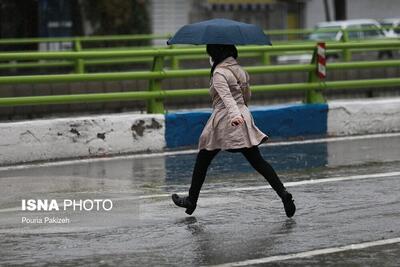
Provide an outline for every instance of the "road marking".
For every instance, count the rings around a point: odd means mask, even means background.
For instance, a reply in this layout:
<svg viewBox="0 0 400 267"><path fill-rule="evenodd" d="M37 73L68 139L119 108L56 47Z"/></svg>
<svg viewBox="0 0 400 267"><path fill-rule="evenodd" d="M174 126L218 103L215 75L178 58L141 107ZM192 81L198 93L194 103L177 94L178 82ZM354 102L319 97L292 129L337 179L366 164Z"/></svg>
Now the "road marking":
<svg viewBox="0 0 400 267"><path fill-rule="evenodd" d="M0 171L14 170L44 167L70 165L82 163L86 163L117 160L125 159L148 158L169 156L190 154L194 154L199 151L196 149L187 149L189 150L168 151L143 154L137 154L118 156L111 156L100 158L75 159L71 160L62 160L53 162L31 163L18 165L6 166L0 167ZM400 133L387 133L385 134L374 134L355 136L333 137L314 139L308 140L286 141L273 142L260 145L261 147L270 146L300 145L304 144L325 143L352 140L358 140L374 138L400 137Z"/></svg>
<svg viewBox="0 0 400 267"><path fill-rule="evenodd" d="M247 260L217 265L211 265L214 267L247 266L250 265L268 263L272 262L288 260L293 259L311 257L321 255L334 253L346 251L363 249L371 247L400 243L400 237L396 237L398 238L387 239L367 242L336 247L321 249L314 250L292 254L272 256L263 258Z"/></svg>
<svg viewBox="0 0 400 267"><path fill-rule="evenodd" d="M369 179L374 178L384 178L400 176L400 172L388 172L386 173L380 173L361 175L345 176L339 177L335 177L316 179L305 180L301 181L284 183L285 187L292 187L313 184L344 181L353 180ZM269 189L272 187L268 185L264 185L262 186L255 186L232 188L227 188L207 190L202 190L201 193L222 193L244 191L252 191ZM116 198L112 200L131 200L146 199L166 197L170 197L171 193L166 193L164 194L156 194L150 195L134 196L127 198ZM176 194L180 194L184 195L188 192L179 192Z"/></svg>
<svg viewBox="0 0 400 267"><path fill-rule="evenodd" d="M314 184L345 181L366 179L377 178L395 178L396 176L400 176L400 172L388 172L384 173L379 173L360 175L346 176L315 179L306 180L294 182L290 182L284 183L285 187L293 187L305 185ZM255 186L232 188L227 188L207 190L201 190L202 194L213 193L226 193L230 192L251 191L271 189L271 186L267 185L261 186ZM112 198L108 198L114 201L139 200L148 199L170 197L172 193L165 193L163 194L158 194L135 196L130 197ZM20 211L20 207L14 207L10 208L0 209L0 213L5 212ZM187 194L187 192L175 192L178 194L183 195Z"/></svg>

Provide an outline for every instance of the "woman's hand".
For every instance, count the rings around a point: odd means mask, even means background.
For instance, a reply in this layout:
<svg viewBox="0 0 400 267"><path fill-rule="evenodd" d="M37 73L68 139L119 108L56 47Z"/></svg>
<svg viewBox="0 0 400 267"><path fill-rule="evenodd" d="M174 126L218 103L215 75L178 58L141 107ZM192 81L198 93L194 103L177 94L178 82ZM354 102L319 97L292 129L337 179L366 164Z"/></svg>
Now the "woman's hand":
<svg viewBox="0 0 400 267"><path fill-rule="evenodd" d="M244 120L242 116L238 116L234 118L231 120L231 125L234 126L238 126L244 123Z"/></svg>

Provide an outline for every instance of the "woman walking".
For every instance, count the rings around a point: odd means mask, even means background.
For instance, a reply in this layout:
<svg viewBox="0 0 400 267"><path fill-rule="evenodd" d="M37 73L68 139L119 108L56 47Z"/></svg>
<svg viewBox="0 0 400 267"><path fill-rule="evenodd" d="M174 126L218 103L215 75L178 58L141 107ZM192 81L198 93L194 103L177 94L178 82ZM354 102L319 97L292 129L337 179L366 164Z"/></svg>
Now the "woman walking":
<svg viewBox="0 0 400 267"><path fill-rule="evenodd" d="M256 126L247 105L250 96L249 83L249 74L236 62L238 55L235 45L207 44L207 52L210 57L211 71L211 80L210 93L212 100L213 111L199 139L199 149L194 168L188 197L183 197L173 194L172 199L177 206L185 208L188 215L192 214L196 208L200 191L205 179L208 167L215 156L222 150L226 150L230 152L241 152L255 170L261 174L269 183L281 199L287 216L292 217L295 213L296 208L292 196L286 189L278 177L271 165L263 159L258 148L259 145L268 139L267 135L260 131Z"/></svg>

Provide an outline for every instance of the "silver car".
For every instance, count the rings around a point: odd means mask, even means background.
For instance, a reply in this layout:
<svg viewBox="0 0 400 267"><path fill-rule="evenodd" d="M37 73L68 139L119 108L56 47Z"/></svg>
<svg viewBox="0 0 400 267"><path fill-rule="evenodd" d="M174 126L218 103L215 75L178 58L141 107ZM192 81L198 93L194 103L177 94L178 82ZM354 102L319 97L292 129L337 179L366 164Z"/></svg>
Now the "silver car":
<svg viewBox="0 0 400 267"><path fill-rule="evenodd" d="M322 22L317 24L313 32L307 38L308 41L343 41L345 37L343 32L345 29L348 33L348 41L362 40L381 39L386 37L382 28L378 21L371 19L359 19L355 20L334 21L326 22ZM277 57L277 62L283 64L294 63L310 63L312 56L311 54L288 54ZM327 57L328 59L339 58L339 54L335 53L330 53ZM391 51L383 51L381 52L375 52L380 59L385 53L387 53ZM368 52L368 57L371 57L371 52ZM361 56L366 56L365 54Z"/></svg>

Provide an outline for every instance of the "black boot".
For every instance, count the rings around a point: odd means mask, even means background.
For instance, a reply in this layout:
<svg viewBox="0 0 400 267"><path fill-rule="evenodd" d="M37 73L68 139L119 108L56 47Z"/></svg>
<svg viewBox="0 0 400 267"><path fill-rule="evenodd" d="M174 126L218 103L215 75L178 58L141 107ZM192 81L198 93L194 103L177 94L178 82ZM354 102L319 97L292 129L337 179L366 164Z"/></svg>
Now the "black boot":
<svg viewBox="0 0 400 267"><path fill-rule="evenodd" d="M188 197L181 197L176 194L173 194L172 197L173 202L178 206L181 207L186 208L186 210L185 212L190 215L193 213L196 208L196 204L194 204L190 201Z"/></svg>
<svg viewBox="0 0 400 267"><path fill-rule="evenodd" d="M288 192L286 191L282 194L281 198L284 205L285 212L287 216L289 218L294 216L296 209L292 195Z"/></svg>

